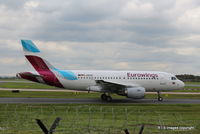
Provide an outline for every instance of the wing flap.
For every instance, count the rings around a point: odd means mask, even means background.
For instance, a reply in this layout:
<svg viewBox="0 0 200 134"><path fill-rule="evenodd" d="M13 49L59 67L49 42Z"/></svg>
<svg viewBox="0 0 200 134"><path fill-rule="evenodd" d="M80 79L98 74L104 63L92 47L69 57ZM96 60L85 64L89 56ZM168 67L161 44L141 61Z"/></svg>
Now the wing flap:
<svg viewBox="0 0 200 134"><path fill-rule="evenodd" d="M109 86L122 87L122 88L127 87L140 87L140 85L130 83L132 84L129 83L123 82L110 81L106 80L105 80L96 80L96 83L101 84L105 86Z"/></svg>

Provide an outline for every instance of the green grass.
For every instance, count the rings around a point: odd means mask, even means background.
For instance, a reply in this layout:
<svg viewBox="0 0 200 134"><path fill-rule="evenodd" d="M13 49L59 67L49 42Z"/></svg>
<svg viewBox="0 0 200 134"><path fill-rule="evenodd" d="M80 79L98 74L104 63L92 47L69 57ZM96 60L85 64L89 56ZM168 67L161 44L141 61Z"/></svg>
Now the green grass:
<svg viewBox="0 0 200 134"><path fill-rule="evenodd" d="M0 91L0 97L17 97L34 98L100 98L101 93L96 93L78 92L60 92L42 91L22 91L19 93L13 93L10 91ZM162 96L166 99L170 99L174 98L179 99L179 98L186 99L200 99L200 95L192 95L188 94L184 95L179 95L165 94L160 95ZM113 99L120 99L118 98L124 99L127 97L116 95L117 94L112 94ZM144 98L157 98L157 94L148 94L144 96L146 97Z"/></svg>
<svg viewBox="0 0 200 134"><path fill-rule="evenodd" d="M191 84L200 85L200 82L183 82L186 84Z"/></svg>
<svg viewBox="0 0 200 134"><path fill-rule="evenodd" d="M27 81L27 83L22 82L21 81L20 83L21 79L19 79L19 82L6 82L0 83L0 88L11 88L18 89L22 88L23 90L23 88L28 89L55 89L56 87L49 86L44 84L36 83L28 83L30 81ZM200 87L188 86L185 87L186 90L179 90L173 92L189 92L187 91L192 92L200 92ZM196 84L196 85L200 84L200 82L186 82L186 84ZM188 89L198 89L196 90L187 90Z"/></svg>
<svg viewBox="0 0 200 134"><path fill-rule="evenodd" d="M200 92L200 88L189 88L185 87L187 88L179 90L165 91L168 92Z"/></svg>
<svg viewBox="0 0 200 134"><path fill-rule="evenodd" d="M200 134L200 105L188 104L169 105L167 104L86 104L88 105L82 104L0 104L0 134L43 134L35 122L35 119L38 118L42 120L49 128L56 117L61 117L62 119L59 126L56 130L55 134L124 134L123 129L128 128L131 134L138 133L141 124L145 124L144 134L149 134L147 133L156 134L189 134ZM101 93L87 93L57 92L44 92L39 91L35 92L29 91L22 91L19 93L13 93L10 91L0 91L0 97L36 97L43 98L41 97L50 98L99 98ZM42 89L49 88L55 88L44 85L36 83L0 83L0 87L3 86L7 88L38 88ZM159 130L156 125L173 126L181 126L194 127L194 130L185 130L187 131L179 130ZM165 98L179 98L200 99L200 95L171 95L161 94ZM156 98L158 95L146 95L146 98ZM116 95L112 95L113 99L118 98L126 98L121 96Z"/></svg>
<svg viewBox="0 0 200 134"><path fill-rule="evenodd" d="M179 90L165 91L166 92L200 92L200 89L194 88L186 88L184 89Z"/></svg>
<svg viewBox="0 0 200 134"><path fill-rule="evenodd" d="M44 84L36 83L25 83L21 82L23 83L19 82L2 82L4 83L0 83L0 88L10 88L21 89L19 88L24 89L22 88L27 89L54 89L57 87L49 86Z"/></svg>
<svg viewBox="0 0 200 134"><path fill-rule="evenodd" d="M0 78L0 81L29 81L25 79L13 78Z"/></svg>
<svg viewBox="0 0 200 134"><path fill-rule="evenodd" d="M52 123L56 117L61 117L62 119L59 125L55 134L124 134L123 129L128 128L131 134L138 133L141 124L145 124L144 133L142 134L161 134L199 134L200 130L200 109L199 105L155 105L139 104L141 105L133 104L125 104L121 105L117 104L98 104L94 105L64 104L0 104L0 133L5 134L43 134L35 122L35 119L41 119L49 128ZM194 130L160 130L156 127L159 125L179 127L178 126L194 127Z"/></svg>
<svg viewBox="0 0 200 134"><path fill-rule="evenodd" d="M50 86L44 84L36 83L32 83L16 82L2 82L4 83L0 83L0 88L4 88L17 89L56 89L56 87ZM200 92L200 87L198 87L186 86L185 89L187 90L173 90L172 92ZM196 84L198 83L197 81ZM19 80L21 80L20 78ZM172 91L168 91L170 92ZM193 83L194 85L194 82ZM191 89L193 90L190 90Z"/></svg>
<svg viewBox="0 0 200 134"><path fill-rule="evenodd" d="M50 86L44 84L36 83L27 83L21 82L23 83L17 82L4 82L6 83L2 82L4 83L0 83L0 88L4 88L19 89L56 89L56 87ZM187 86L185 88L186 90L175 90L172 92L200 92L200 87L195 87ZM188 89L194 89L192 90L187 90ZM196 89L198 90L195 90Z"/></svg>
<svg viewBox="0 0 200 134"><path fill-rule="evenodd" d="M190 86L185 86L185 89L200 89L200 87Z"/></svg>
<svg viewBox="0 0 200 134"><path fill-rule="evenodd" d="M194 95L188 94L183 94L185 95L181 94L162 94L161 92L161 96L165 99L200 99L200 95L192 94ZM157 94L155 94L151 95L153 94L148 94L144 96L146 97L144 98L149 98L149 99L153 98L157 98Z"/></svg>
<svg viewBox="0 0 200 134"><path fill-rule="evenodd" d="M97 98L101 95L98 93L82 93L76 92L78 93L74 92L55 92L39 91L22 91L19 93L13 93L10 91L0 91L0 97L19 97L36 98ZM116 96L118 95L113 95Z"/></svg>

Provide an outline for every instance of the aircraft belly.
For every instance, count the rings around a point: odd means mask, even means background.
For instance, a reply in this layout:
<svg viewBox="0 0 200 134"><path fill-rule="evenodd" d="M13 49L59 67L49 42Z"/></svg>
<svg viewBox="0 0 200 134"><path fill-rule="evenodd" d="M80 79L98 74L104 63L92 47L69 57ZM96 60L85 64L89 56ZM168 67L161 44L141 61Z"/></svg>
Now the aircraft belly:
<svg viewBox="0 0 200 134"><path fill-rule="evenodd" d="M90 86L96 85L96 82L94 81L80 80L66 80L61 82L64 87L64 88L68 89L79 90L88 90L86 89Z"/></svg>

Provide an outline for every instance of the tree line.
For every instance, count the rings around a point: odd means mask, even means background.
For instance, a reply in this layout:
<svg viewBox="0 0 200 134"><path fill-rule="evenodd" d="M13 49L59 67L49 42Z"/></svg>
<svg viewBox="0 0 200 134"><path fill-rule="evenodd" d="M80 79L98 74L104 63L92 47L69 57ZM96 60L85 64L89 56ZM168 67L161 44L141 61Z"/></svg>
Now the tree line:
<svg viewBox="0 0 200 134"><path fill-rule="evenodd" d="M177 78L185 82L200 82L200 76L198 76L190 74L183 74L179 75L176 75Z"/></svg>

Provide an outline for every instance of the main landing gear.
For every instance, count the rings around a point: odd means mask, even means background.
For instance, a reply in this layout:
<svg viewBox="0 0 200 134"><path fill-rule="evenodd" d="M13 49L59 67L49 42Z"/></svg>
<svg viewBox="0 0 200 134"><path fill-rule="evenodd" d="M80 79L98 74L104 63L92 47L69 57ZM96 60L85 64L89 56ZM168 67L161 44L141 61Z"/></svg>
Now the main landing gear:
<svg viewBox="0 0 200 134"><path fill-rule="evenodd" d="M101 98L103 101L110 102L112 101L112 97L110 95L106 95L105 93L101 95Z"/></svg>
<svg viewBox="0 0 200 134"><path fill-rule="evenodd" d="M160 95L160 91L157 91L158 97L158 101L163 101L163 99Z"/></svg>

